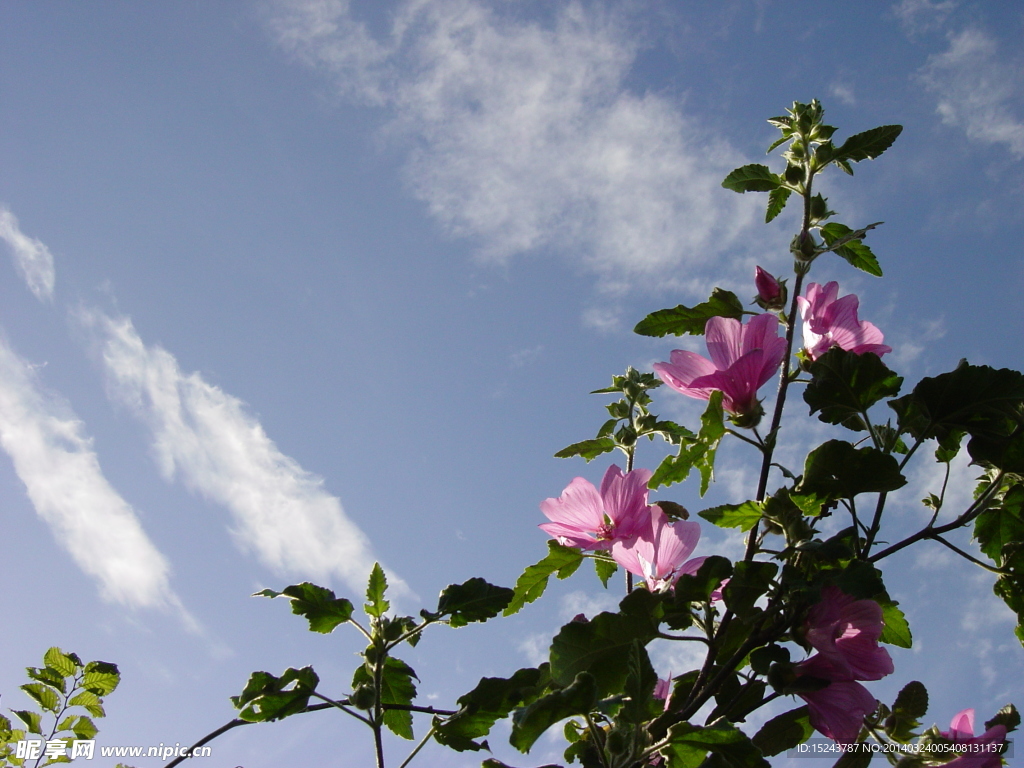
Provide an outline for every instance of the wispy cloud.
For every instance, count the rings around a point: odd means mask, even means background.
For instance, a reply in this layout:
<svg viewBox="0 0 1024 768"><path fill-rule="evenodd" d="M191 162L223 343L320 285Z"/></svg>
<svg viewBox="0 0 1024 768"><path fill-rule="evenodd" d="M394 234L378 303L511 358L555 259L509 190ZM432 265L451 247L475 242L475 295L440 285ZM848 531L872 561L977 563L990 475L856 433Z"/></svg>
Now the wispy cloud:
<svg viewBox="0 0 1024 768"><path fill-rule="evenodd" d="M408 186L449 234L476 242L480 258L499 262L524 253L560 252L600 276L604 289L625 289L637 284L664 284L665 275L687 275L673 280L676 288L702 285L716 256L735 246L756 215L756 202L721 190L721 178L743 160L733 148L692 123L675 103L659 94L630 92L625 83L639 48L622 19L574 2L561 8L549 24L529 22L475 0L405 1L396 13L390 34L378 42L340 0L283 0L274 5L267 25L278 43L308 65L330 73L340 93L386 107L391 137L404 136L412 146L406 167Z"/></svg>
<svg viewBox="0 0 1024 768"><path fill-rule="evenodd" d="M892 6L893 12L906 32L910 35L922 34L936 29L942 26L949 14L955 10L957 3L952 0L902 0Z"/></svg>
<svg viewBox="0 0 1024 768"><path fill-rule="evenodd" d="M168 582L168 563L144 532L132 508L107 481L83 425L61 399L43 392L33 367L18 356L0 336L0 443L11 459L35 509L79 567L98 582L104 598L131 607L181 607Z"/></svg>
<svg viewBox="0 0 1024 768"><path fill-rule="evenodd" d="M997 41L983 31L971 28L950 36L948 49L944 52L930 56L920 75L926 87L938 96L937 111L944 123L962 129L970 139L984 143L1005 145L1006 149L1018 159L1024 158L1024 120L1021 116L1024 105L1024 63L1020 58L1012 59L1000 53Z"/></svg>
<svg viewBox="0 0 1024 768"><path fill-rule="evenodd" d="M0 237L8 246L16 268L33 294L40 300L52 300L55 281L55 274L53 257L46 245L36 238L30 238L21 232L17 219L6 207L0 207Z"/></svg>
<svg viewBox="0 0 1024 768"><path fill-rule="evenodd" d="M207 382L197 373L183 373L173 355L158 346L146 346L128 318L111 318L101 312L81 312L82 322L96 333L113 396L130 407L151 430L155 457L166 480L177 477L191 490L227 508L234 517L237 541L275 571L324 580L336 575L351 589L361 589L374 561L367 537L345 515L338 499L325 491L321 479L303 470L293 459L281 453L241 401ZM389 574L391 582L400 590L407 589L397 576Z"/></svg>

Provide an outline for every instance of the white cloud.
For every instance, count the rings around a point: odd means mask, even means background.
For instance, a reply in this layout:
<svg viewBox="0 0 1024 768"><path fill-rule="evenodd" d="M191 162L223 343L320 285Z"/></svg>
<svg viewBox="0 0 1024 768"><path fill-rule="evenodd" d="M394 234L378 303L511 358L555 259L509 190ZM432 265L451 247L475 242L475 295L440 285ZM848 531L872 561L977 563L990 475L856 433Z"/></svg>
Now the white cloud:
<svg viewBox="0 0 1024 768"><path fill-rule="evenodd" d="M0 207L0 238L8 244L15 266L31 291L39 300L51 300L54 288L55 276L53 257L46 245L36 238L31 238L22 233L19 227L17 218L5 207Z"/></svg>
<svg viewBox="0 0 1024 768"><path fill-rule="evenodd" d="M65 402L42 392L33 368L21 358L0 337L0 445L8 453L36 511L79 567L98 582L103 598L132 607L181 607L168 582L168 563L148 538L132 509L104 477L90 438ZM195 625L181 610L191 627Z"/></svg>
<svg viewBox="0 0 1024 768"><path fill-rule="evenodd" d="M856 98L852 86L842 82L836 82L832 83L829 87L829 92L847 106L854 106L856 103Z"/></svg>
<svg viewBox="0 0 1024 768"><path fill-rule="evenodd" d="M321 479L303 470L294 460L280 452L242 402L205 381L198 373L184 374L171 354L157 346L146 346L128 318L111 318L99 312L82 312L82 321L99 335L102 358L116 398L130 407L152 431L154 455L166 480L177 476L189 489L227 508L234 515L236 538L244 549L252 550L271 569L317 579L339 576L349 588L361 590L374 561L368 539L345 515L338 499L323 490ZM393 573L388 577L396 591L408 593L406 585Z"/></svg>
<svg viewBox="0 0 1024 768"><path fill-rule="evenodd" d="M664 285L669 274L676 289L702 287L716 256L738 245L739 235L753 223L759 201L722 191L721 178L744 159L727 144L692 124L675 104L662 95L632 93L624 84L639 48L623 21L574 2L559 9L549 26L508 17L476 0L407 0L396 12L390 38L378 44L339 0L296 1L276 3L268 25L277 42L307 64L332 73L340 94L360 97L388 108L391 137L404 137L413 145L405 171L411 189L449 233L476 242L482 259L501 262L521 253L559 251L601 277L603 286Z"/></svg>
<svg viewBox="0 0 1024 768"><path fill-rule="evenodd" d="M952 0L942 0L938 3L931 0L902 0L893 6L893 11L906 32L911 35L921 34L940 27L958 4Z"/></svg>
<svg viewBox="0 0 1024 768"><path fill-rule="evenodd" d="M1024 158L1024 121L1020 116L1024 86L1024 64L1020 59L1012 60L1001 54L996 39L977 29L968 29L950 36L948 51L930 56L921 73L921 78L927 88L938 96L937 110L944 123L962 129L971 140L990 144L1001 144L1018 159Z"/></svg>

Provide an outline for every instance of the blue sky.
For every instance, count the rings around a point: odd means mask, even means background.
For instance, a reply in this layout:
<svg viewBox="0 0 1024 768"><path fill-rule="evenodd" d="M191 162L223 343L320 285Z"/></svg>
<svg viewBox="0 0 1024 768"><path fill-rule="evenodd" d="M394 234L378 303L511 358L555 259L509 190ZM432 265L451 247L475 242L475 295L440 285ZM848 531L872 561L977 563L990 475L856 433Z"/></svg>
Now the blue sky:
<svg viewBox="0 0 1024 768"><path fill-rule="evenodd" d="M283 605L247 596L308 578L357 598L373 561L384 563L408 611L430 605L441 587L477 575L508 585L546 550L538 505L580 473L596 483L608 465L551 459L556 450L597 431L602 401L586 394L629 365L646 369L687 341L637 338L630 330L649 310L701 300L715 284L752 296L754 265L784 273L795 219L762 225L763 198L724 191L719 182L732 167L760 160L774 130L763 121L797 100L820 99L841 137L889 122L906 128L884 158L827 178L824 189L845 224L886 223L868 237L887 274L874 280L838 261L816 264L812 277L860 294L863 317L881 327L894 351L887 361L910 381L952 368L958 359L1020 369L1024 160L1024 16L1015 3L906 0L898 2L557 3L463 0L283 2L4 4L0 9L0 270L0 491L6 535L0 570L7 595L2 705L21 708L20 673L51 645L120 664L125 682L110 699L100 744L189 743L234 716L228 701L253 670L314 664L329 689L344 693L358 647L355 636L313 637ZM922 547L891 558L886 581L908 611L919 647L894 654L897 674L870 687L884 701L915 677L934 692L929 718L944 727L956 711L974 706L983 720L1024 689L1024 654L986 575L942 549ZM408 658L439 707L486 675L503 675L532 662L563 620L614 603L589 576L579 575L512 620L431 635ZM350 724L323 712L275 725L240 728L215 743L214 765L275 766L297 760L336 765L339 742L355 750L339 764L369 764L369 738ZM718 488L703 503L690 483L661 494L695 509L753 494L752 458L739 446L722 452ZM934 467L920 465L895 514L908 532L924 513L914 504L937 484ZM659 391L657 409L692 424L700 406ZM788 436L791 455L831 435L807 421ZM722 532L707 529L699 554L735 553L738 544ZM497 752L514 765L556 760L556 742L541 742L528 758ZM415 765L475 765L479 762L427 750ZM951 491L969 499L971 468L959 465ZM676 651L658 650L662 671L684 669Z"/></svg>

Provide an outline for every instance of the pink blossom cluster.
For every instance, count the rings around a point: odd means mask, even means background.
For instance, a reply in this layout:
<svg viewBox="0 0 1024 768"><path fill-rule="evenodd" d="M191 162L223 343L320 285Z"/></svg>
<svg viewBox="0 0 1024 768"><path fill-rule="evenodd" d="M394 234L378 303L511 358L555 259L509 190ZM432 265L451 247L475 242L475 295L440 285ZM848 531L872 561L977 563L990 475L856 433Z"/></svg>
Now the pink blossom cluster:
<svg viewBox="0 0 1024 768"><path fill-rule="evenodd" d="M661 508L647 503L647 484L653 474L647 469L638 469L625 473L614 464L606 471L599 490L583 477L576 477L564 490L560 497L547 499L540 504L541 511L551 522L538 526L562 544L586 550L607 551L620 566L643 579L649 590L656 591L667 589L684 573L694 574L706 558L688 559L700 539L700 524L689 521L671 522Z"/></svg>
<svg viewBox="0 0 1024 768"><path fill-rule="evenodd" d="M886 353L891 352L892 348L882 343L884 339L882 332L872 323L858 319L859 299L854 293L838 298L838 282L832 281L823 286L810 282L804 295L796 298L803 323L804 349L813 361L834 346L857 354L874 353L880 357Z"/></svg>
<svg viewBox="0 0 1024 768"><path fill-rule="evenodd" d="M893 663L887 651L878 645L884 624L881 606L873 600L856 600L832 585L822 589L820 601L810 610L805 627L805 639L818 653L794 666L797 673L827 681L828 685L818 690L799 694L809 706L811 724L820 732L840 743L846 744L855 742L862 728L864 717L875 710L878 701L858 681L878 680L894 671Z"/></svg>

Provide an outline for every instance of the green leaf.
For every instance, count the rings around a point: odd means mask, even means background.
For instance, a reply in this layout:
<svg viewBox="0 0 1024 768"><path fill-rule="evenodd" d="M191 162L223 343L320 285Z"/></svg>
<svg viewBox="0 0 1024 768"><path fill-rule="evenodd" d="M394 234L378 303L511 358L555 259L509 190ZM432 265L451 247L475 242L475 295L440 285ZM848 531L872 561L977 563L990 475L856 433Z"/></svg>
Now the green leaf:
<svg viewBox="0 0 1024 768"><path fill-rule="evenodd" d="M778 564L770 562L761 562L745 561L736 563L733 568L733 574L723 591L723 596L726 606L734 612L743 621L754 613L754 603L769 590L772 580L778 571Z"/></svg>
<svg viewBox="0 0 1024 768"><path fill-rule="evenodd" d="M27 667L26 672L29 678L38 681L55 689L61 693L66 693L66 684L65 677L58 671L51 667L37 668L31 667Z"/></svg>
<svg viewBox="0 0 1024 768"><path fill-rule="evenodd" d="M749 164L736 169L727 175L721 184L724 188L741 193L749 191L772 191L781 185L782 179L766 166L759 164Z"/></svg>
<svg viewBox="0 0 1024 768"><path fill-rule="evenodd" d="M644 645L654 638L656 630L650 623L638 621L636 616L604 612L585 622L574 621L564 625L552 641L550 655L552 680L562 686L569 685L580 672L589 672L594 676L600 696L604 697L620 691L627 675L628 652L633 642L637 641Z"/></svg>
<svg viewBox="0 0 1024 768"><path fill-rule="evenodd" d="M264 722L280 719L300 712L307 707L310 696L320 681L312 667L307 666L301 669L288 668L280 678L266 672L260 671L252 673L242 693L238 696L231 697L231 701L235 708L240 710L239 718L248 722Z"/></svg>
<svg viewBox="0 0 1024 768"><path fill-rule="evenodd" d="M830 440L812 451L807 457L802 481L797 488L798 494L813 494L822 500L851 499L858 494L893 491L906 484L906 478L899 472L899 463L892 455L884 453L871 446L858 448L845 441Z"/></svg>
<svg viewBox="0 0 1024 768"><path fill-rule="evenodd" d="M909 649L913 646L912 635L908 623L903 613L894 602L880 603L882 608L884 625L882 634L879 638L881 642Z"/></svg>
<svg viewBox="0 0 1024 768"><path fill-rule="evenodd" d="M25 723L29 732L35 734L42 734L41 722L42 718L41 714L33 711L23 710L11 710L21 721Z"/></svg>
<svg viewBox="0 0 1024 768"><path fill-rule="evenodd" d="M875 159L891 146L904 128L899 125L885 125L856 134L848 138L833 154L833 161L840 160L851 162L857 162L867 159Z"/></svg>
<svg viewBox="0 0 1024 768"><path fill-rule="evenodd" d="M366 595L368 603L364 605L364 611L369 616L380 618L390 607L389 601L384 598L388 585L385 574L379 563L375 563L369 577Z"/></svg>
<svg viewBox="0 0 1024 768"><path fill-rule="evenodd" d="M513 717L513 724L510 743L522 752L527 753L537 739L552 725L568 717L587 714L596 708L598 701L598 688L594 676L585 672L580 672L569 685L540 698L524 708L517 711Z"/></svg>
<svg viewBox="0 0 1024 768"><path fill-rule="evenodd" d="M616 445L615 440L610 437L599 437L599 438L581 441L573 444L557 452L554 456L557 458L568 458L576 456L581 456L588 462L600 455L614 450ZM609 420L616 424L618 420Z"/></svg>
<svg viewBox="0 0 1024 768"><path fill-rule="evenodd" d="M831 424L838 424L855 431L865 430L866 426L860 414L883 398L897 395L904 379L889 370L876 354L856 354L834 346L810 365L812 380L804 390L804 399L810 407L810 413L819 412L819 420Z"/></svg>
<svg viewBox="0 0 1024 768"><path fill-rule="evenodd" d="M98 732L98 730L93 722L90 718L83 716L79 716L71 729L77 739L82 740L92 740Z"/></svg>
<svg viewBox="0 0 1024 768"><path fill-rule="evenodd" d="M679 577L673 589L674 604L665 612L664 620L670 628L679 630L689 627L692 623L691 609L692 603L704 603L709 601L711 593L726 579L732 575L732 564L726 558L714 555L706 558L695 574L684 574Z"/></svg>
<svg viewBox="0 0 1024 768"><path fill-rule="evenodd" d="M900 430L920 439L936 438L941 442L960 431L975 437L996 437L1009 435L1024 400L1024 376L1018 371L971 365L962 360L954 371L920 381L911 393L888 403L898 414Z"/></svg>
<svg viewBox="0 0 1024 768"><path fill-rule="evenodd" d="M720 763L731 768L771 768L760 751L742 731L727 723L718 723L714 725L703 727L684 722L674 725L668 733L669 743L664 751L670 756L668 766L672 768L679 766L695 767L703 763L705 755L710 752L720 758Z"/></svg>
<svg viewBox="0 0 1024 768"><path fill-rule="evenodd" d="M79 706L83 708L95 717L103 717L105 714L101 700L96 694L89 691L81 691L69 700L68 704L72 706Z"/></svg>
<svg viewBox="0 0 1024 768"><path fill-rule="evenodd" d="M1015 730L1021 725L1021 716L1013 704L1008 704L1001 709L993 718L985 723L985 729L988 730L997 725L1003 725L1009 733Z"/></svg>
<svg viewBox="0 0 1024 768"><path fill-rule="evenodd" d="M568 578L578 569L583 560L582 552L577 548L563 546L554 540L548 540L549 553L546 557L534 565L527 567L516 583L512 600L504 610L503 615L508 616L515 614L526 604L535 601L543 594L547 586L549 577L556 573L559 579Z"/></svg>
<svg viewBox="0 0 1024 768"><path fill-rule="evenodd" d="M984 553L1001 566L1003 548L1007 543L1024 541L1024 485L1016 484L1006 492L998 505L987 509L979 515L975 522L974 535Z"/></svg>
<svg viewBox="0 0 1024 768"><path fill-rule="evenodd" d="M869 247L863 244L861 239L867 231L877 226L880 222L869 226L861 230L853 230L842 224L833 221L819 229L828 251L832 251L844 259L853 266L867 273L880 278L883 274L877 259Z"/></svg>
<svg viewBox="0 0 1024 768"><path fill-rule="evenodd" d="M504 718L516 707L525 705L535 700L541 695L550 679L547 663L538 668L521 668L508 679L498 678L482 678L475 688L458 699L459 711L454 715L446 719L435 717L433 722L435 739L441 744L457 751L477 751L488 748L486 742L479 743L475 740L487 735L497 720Z"/></svg>
<svg viewBox="0 0 1024 768"><path fill-rule="evenodd" d="M752 739L753 744L766 756L775 756L806 742L815 731L809 722L809 710L806 705L779 715L766 722Z"/></svg>
<svg viewBox="0 0 1024 768"><path fill-rule="evenodd" d="M1015 633L1019 641L1024 645L1024 574L1014 572L1008 575L999 576L993 587L994 593L1001 598L1018 617L1018 622Z"/></svg>
<svg viewBox="0 0 1024 768"><path fill-rule="evenodd" d="M928 708L928 694L924 685L917 681L911 681L899 692L892 709L891 713L886 719L884 724L886 732L896 741L905 743L911 740L915 734L913 730L918 727Z"/></svg>
<svg viewBox="0 0 1024 768"><path fill-rule="evenodd" d="M394 704L405 706L411 705L416 695L416 689L413 679L418 679L412 669L404 662L394 657L389 656L385 659L381 677L380 703L383 705ZM412 711L405 709L386 709L384 716L384 723L390 730L401 738L410 739L414 737L412 728L413 720ZM357 669L352 680L353 691L361 685L373 685L373 676L366 663Z"/></svg>
<svg viewBox="0 0 1024 768"><path fill-rule="evenodd" d="M117 666L111 663L99 661L92 661L85 665L85 672L79 687L102 697L108 695L116 689L120 681L120 674Z"/></svg>
<svg viewBox="0 0 1024 768"><path fill-rule="evenodd" d="M627 663L627 672L623 689L626 699L620 712L620 719L627 723L640 725L660 713L664 705L653 698L653 692L658 679L645 648L638 641L634 641L630 648Z"/></svg>
<svg viewBox="0 0 1024 768"><path fill-rule="evenodd" d="M740 504L727 504L714 507L698 512L699 516L720 527L729 528L738 528L743 531L749 531L760 519L763 511L760 503L751 500Z"/></svg>
<svg viewBox="0 0 1024 768"><path fill-rule="evenodd" d="M654 312L638 323L634 330L637 334L656 337L663 337L668 334L679 335L703 335L708 320L714 317L741 318L743 313L743 305L734 293L716 287L708 300L692 308L681 305L671 309L665 309Z"/></svg>
<svg viewBox="0 0 1024 768"><path fill-rule="evenodd" d="M45 710L56 714L60 705L58 694L49 686L38 683L31 683L20 686L25 692Z"/></svg>
<svg viewBox="0 0 1024 768"><path fill-rule="evenodd" d="M282 596L290 599L293 614L306 617L311 631L328 634L339 625L348 621L353 613L353 605L348 599L336 598L334 591L306 582L301 584L288 586L281 592L265 589L253 595L271 598Z"/></svg>
<svg viewBox="0 0 1024 768"><path fill-rule="evenodd" d="M786 187L779 186L771 190L769 194L765 223L769 223L777 217L785 207L792 191Z"/></svg>
<svg viewBox="0 0 1024 768"><path fill-rule="evenodd" d="M451 627L465 626L468 622L483 622L498 615L509 605L515 594L513 589L493 585L481 578L476 577L458 585L449 585L440 594L436 616L448 616Z"/></svg>
<svg viewBox="0 0 1024 768"><path fill-rule="evenodd" d="M595 570L604 587L607 588L609 580L616 572L619 568L613 559L602 557L594 557Z"/></svg>
<svg viewBox="0 0 1024 768"><path fill-rule="evenodd" d="M72 677L82 665L80 659L74 654L64 654L59 647L51 647L44 655L44 662L46 666L51 668L64 677Z"/></svg>

